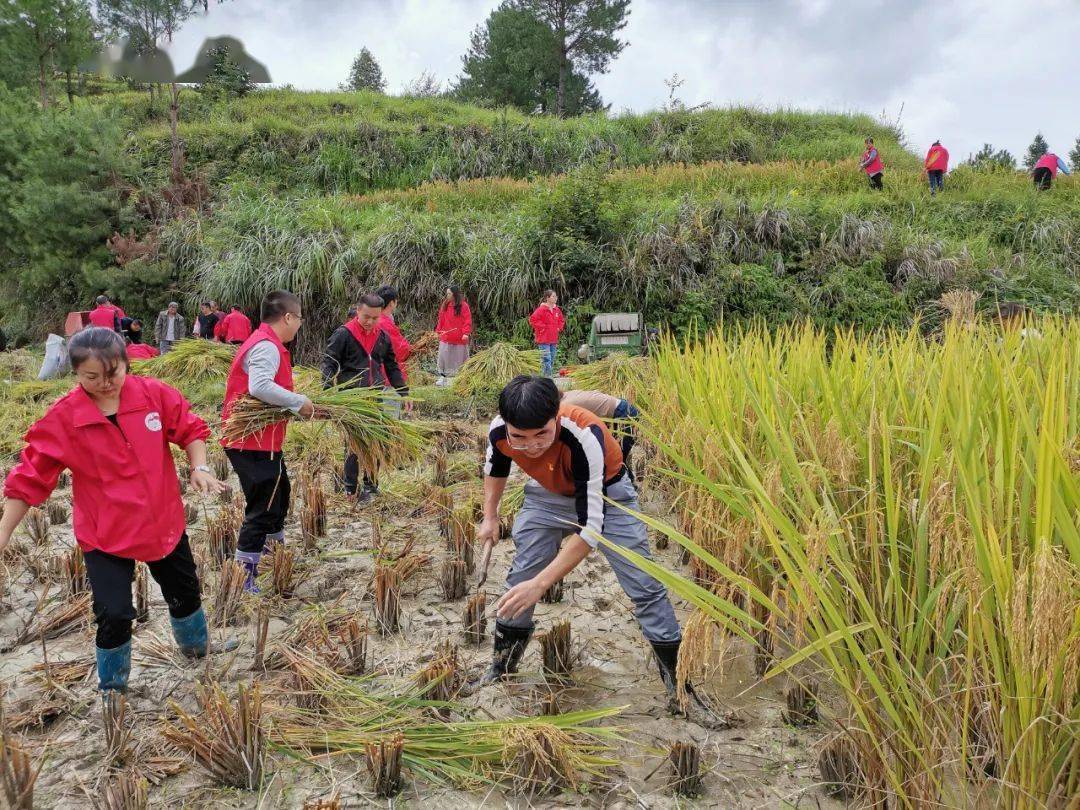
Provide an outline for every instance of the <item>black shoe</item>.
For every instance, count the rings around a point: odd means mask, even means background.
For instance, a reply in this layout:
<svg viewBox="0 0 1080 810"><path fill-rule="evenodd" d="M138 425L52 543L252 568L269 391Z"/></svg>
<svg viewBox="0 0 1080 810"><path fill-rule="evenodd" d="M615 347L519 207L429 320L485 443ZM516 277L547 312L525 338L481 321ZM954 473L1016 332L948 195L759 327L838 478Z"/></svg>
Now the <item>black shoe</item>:
<svg viewBox="0 0 1080 810"><path fill-rule="evenodd" d="M738 717L733 713L722 714L697 694L689 680L682 686L688 699L684 705L678 694L677 664L681 640L670 642L650 642L659 668L659 672L667 694L668 703L667 708L669 713L710 729L719 730L731 728L738 723Z"/></svg>
<svg viewBox="0 0 1080 810"><path fill-rule="evenodd" d="M507 626L496 620L494 634L493 657L490 667L479 680L470 685L465 694L470 694L487 685L504 680L517 673L523 655L533 632L533 628L526 629Z"/></svg>

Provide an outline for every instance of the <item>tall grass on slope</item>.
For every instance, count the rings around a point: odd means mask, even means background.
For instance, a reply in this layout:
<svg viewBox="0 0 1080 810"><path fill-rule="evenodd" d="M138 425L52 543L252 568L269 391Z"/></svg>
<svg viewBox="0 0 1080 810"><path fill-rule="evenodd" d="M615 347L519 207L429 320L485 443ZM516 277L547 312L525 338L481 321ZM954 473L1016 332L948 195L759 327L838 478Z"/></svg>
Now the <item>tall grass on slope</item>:
<svg viewBox="0 0 1080 810"><path fill-rule="evenodd" d="M774 646L782 658L765 677L793 671L821 675L844 699L831 710L846 726L864 777L852 790L867 801L909 808L986 803L1009 808L1065 806L1080 788L1080 695L1080 481L1080 322L1044 319L1023 332L951 326L940 341L925 341L914 331L861 339L846 331L830 336L808 327L708 339L684 349L669 343L658 353L658 387L648 431L671 467L681 504L681 530L647 519L688 549L698 565L696 582L616 548L720 623L749 641L775 626Z"/></svg>

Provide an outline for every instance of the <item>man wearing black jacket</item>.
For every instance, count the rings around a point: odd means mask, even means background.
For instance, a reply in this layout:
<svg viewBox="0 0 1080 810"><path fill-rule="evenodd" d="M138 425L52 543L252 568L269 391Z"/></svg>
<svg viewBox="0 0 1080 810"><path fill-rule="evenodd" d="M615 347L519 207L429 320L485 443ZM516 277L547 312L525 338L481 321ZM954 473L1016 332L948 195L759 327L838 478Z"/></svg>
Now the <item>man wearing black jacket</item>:
<svg viewBox="0 0 1080 810"><path fill-rule="evenodd" d="M355 317L336 329L329 339L321 365L323 384L327 387L344 384L350 387L375 387L381 389L389 385L402 396L408 396L408 389L389 337L377 326L384 307L384 299L370 292L361 297ZM359 467L356 455L346 450L343 477L344 490L348 495L356 494L359 476ZM369 500L379 491L373 474L366 471L363 477L363 487L358 497L361 502Z"/></svg>

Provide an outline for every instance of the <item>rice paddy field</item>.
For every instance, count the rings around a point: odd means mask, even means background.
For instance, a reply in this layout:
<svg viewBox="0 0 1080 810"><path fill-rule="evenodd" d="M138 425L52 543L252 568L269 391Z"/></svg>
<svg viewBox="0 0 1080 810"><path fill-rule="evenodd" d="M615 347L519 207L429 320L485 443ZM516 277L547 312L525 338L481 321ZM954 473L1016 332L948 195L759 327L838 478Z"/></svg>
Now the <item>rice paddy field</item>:
<svg viewBox="0 0 1080 810"><path fill-rule="evenodd" d="M394 795L401 806L889 807L1072 808L1080 794L1080 438L1080 327L1066 318L1043 318L1007 328L962 316L929 337L917 328L864 335L803 324L772 331L754 327L665 342L647 361L615 357L576 372L575 382L634 397L645 414L635 463L654 559L633 559L665 582L686 634L680 668L716 706L721 723L708 729L667 714L659 678L614 575L594 554L537 609L538 632L516 680L468 697L461 687L490 661L491 608L512 555L509 540L497 544L487 590L478 593L473 529L480 492L479 467L489 401L420 388L411 429L429 436L413 460L382 468L382 496L360 509L336 490L342 436L331 422L293 425L288 449L294 484L287 544L265 560L260 595L245 595L232 556L240 507L234 495L210 501L184 494L213 640L236 639L240 647L194 666L176 655L157 588L139 573L132 687L125 705L103 712L94 681L88 587L71 537L68 481L24 526L4 557L0 628L7 773L36 768L35 806L86 807L90 796L148 796L151 806L224 807L369 806ZM199 368L184 352L155 369L205 397L216 359ZM13 379L4 388L5 404L38 412L48 403ZM520 480L514 478L504 512L508 524L520 499ZM33 367L33 356L16 356L6 374ZM485 380L515 364L482 363ZM228 475L224 456L214 451L213 467Z"/></svg>

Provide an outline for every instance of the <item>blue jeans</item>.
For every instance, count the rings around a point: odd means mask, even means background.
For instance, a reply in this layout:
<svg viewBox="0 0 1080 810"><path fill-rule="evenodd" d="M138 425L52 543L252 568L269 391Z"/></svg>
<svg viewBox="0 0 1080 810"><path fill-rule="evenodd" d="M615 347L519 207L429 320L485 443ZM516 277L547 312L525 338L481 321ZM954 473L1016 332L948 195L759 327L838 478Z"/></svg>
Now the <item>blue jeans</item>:
<svg viewBox="0 0 1080 810"><path fill-rule="evenodd" d="M541 364L541 375L551 377L554 373L554 367L556 355L557 344L538 344L540 352Z"/></svg>
<svg viewBox="0 0 1080 810"><path fill-rule="evenodd" d="M941 170L929 170L928 174L930 189L932 194L939 190L943 190L944 186L943 181L944 172Z"/></svg>
<svg viewBox="0 0 1080 810"><path fill-rule="evenodd" d="M625 399L621 399L615 409L612 418L618 422L615 433L616 437L620 442L624 462L629 472L629 455L636 441L636 432L634 421L640 414L639 410L631 403Z"/></svg>

